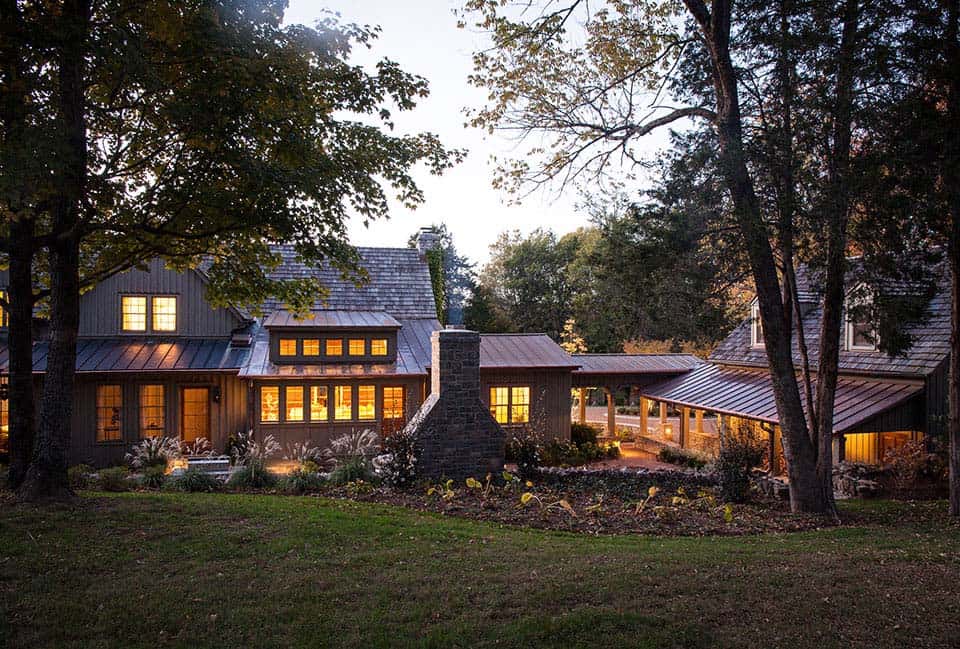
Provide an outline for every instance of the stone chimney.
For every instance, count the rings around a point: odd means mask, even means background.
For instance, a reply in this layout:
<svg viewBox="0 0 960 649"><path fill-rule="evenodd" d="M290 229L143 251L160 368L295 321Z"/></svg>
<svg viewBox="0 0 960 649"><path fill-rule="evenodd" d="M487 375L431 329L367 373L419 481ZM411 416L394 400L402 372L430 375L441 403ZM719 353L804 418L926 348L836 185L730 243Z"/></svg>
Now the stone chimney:
<svg viewBox="0 0 960 649"><path fill-rule="evenodd" d="M421 258L425 258L427 252L437 247L440 243L440 237L432 227L421 227L416 236L416 240L417 248Z"/></svg>
<svg viewBox="0 0 960 649"><path fill-rule="evenodd" d="M415 433L418 458L417 470L421 477L462 479L471 476L482 480L488 472L498 476L503 468L506 436L502 428L492 417L480 399L480 334L474 331L450 328L434 332L432 338L431 394L408 424L408 430Z"/></svg>

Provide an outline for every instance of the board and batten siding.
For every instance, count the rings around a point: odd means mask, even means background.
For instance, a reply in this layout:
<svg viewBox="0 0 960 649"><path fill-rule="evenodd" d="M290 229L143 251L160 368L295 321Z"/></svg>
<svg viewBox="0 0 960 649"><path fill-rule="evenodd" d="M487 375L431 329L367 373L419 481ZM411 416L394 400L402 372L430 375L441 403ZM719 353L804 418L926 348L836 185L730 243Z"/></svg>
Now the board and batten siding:
<svg viewBox="0 0 960 649"><path fill-rule="evenodd" d="M569 442L571 431L571 399L572 375L569 369L554 371L511 369L481 369L481 400L488 409L490 404L490 388L497 386L529 386L531 403L530 424L535 433L547 439L555 438ZM509 432L510 426L506 426Z"/></svg>
<svg viewBox="0 0 960 649"><path fill-rule="evenodd" d="M230 435L249 429L248 390L247 383L231 373L139 373L78 374L75 386L71 438L71 464L83 463L98 467L121 464L124 456L139 440L139 385L160 384L165 387L165 435L179 438L181 423L181 388L188 387L220 388L219 402L210 401L210 440L215 452L222 452ZM118 441L96 442L96 386L105 384L120 385L122 394L121 429L122 440Z"/></svg>
<svg viewBox="0 0 960 649"><path fill-rule="evenodd" d="M177 296L177 331L155 335L198 338L225 337L243 323L233 310L225 308L212 308L206 300L206 286L203 280L196 272L188 270L182 273L165 268L161 260L155 259L148 263L148 270L130 270L106 279L81 297L79 336L102 337L125 335L144 336L144 332L131 333L120 331L120 295L152 295L157 294Z"/></svg>

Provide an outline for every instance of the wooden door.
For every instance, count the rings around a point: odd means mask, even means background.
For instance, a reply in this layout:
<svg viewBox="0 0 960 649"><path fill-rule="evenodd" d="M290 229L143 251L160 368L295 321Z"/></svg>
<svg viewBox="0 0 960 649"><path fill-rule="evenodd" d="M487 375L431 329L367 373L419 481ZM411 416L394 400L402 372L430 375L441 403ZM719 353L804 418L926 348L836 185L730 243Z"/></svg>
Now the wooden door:
<svg viewBox="0 0 960 649"><path fill-rule="evenodd" d="M193 443L200 437L210 440L210 400L209 387L191 387L181 389L181 436L184 442Z"/></svg>

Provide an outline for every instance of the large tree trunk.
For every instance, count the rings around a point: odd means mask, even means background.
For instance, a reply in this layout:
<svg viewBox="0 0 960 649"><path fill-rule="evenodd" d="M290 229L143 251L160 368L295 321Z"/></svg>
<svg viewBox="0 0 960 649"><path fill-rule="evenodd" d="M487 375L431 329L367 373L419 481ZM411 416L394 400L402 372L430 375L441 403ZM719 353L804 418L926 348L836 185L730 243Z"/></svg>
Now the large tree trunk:
<svg viewBox="0 0 960 649"><path fill-rule="evenodd" d="M950 235L949 254L951 274L951 346L949 388L949 418L948 425L949 445L950 515L960 517L960 0L950 0L948 7L948 19L945 36L945 69L947 73L947 114L946 127L943 131L945 142L943 178L943 186L946 193L951 228Z"/></svg>
<svg viewBox="0 0 960 649"><path fill-rule="evenodd" d="M742 124L736 75L729 51L731 1L727 0L714 0L710 12L701 0L686 0L687 6L701 27L712 60L714 84L717 98L717 126L723 175L734 205L734 213L745 242L757 293L774 396L783 437L788 470L791 508L795 512L829 512L831 507L818 483L816 447L810 441L791 351L790 323L786 321L776 262L751 177L747 168L742 135Z"/></svg>
<svg viewBox="0 0 960 649"><path fill-rule="evenodd" d="M63 4L60 47L58 54L60 91L59 104L63 157L57 161L60 182L53 208L53 230L49 242L50 302L50 342L42 393L38 431L31 463L17 496L24 500L66 499L73 495L67 477L79 313L80 282L79 277L79 248L82 201L85 192L87 155L83 66L84 52L89 28L90 12L89 0L69 0Z"/></svg>

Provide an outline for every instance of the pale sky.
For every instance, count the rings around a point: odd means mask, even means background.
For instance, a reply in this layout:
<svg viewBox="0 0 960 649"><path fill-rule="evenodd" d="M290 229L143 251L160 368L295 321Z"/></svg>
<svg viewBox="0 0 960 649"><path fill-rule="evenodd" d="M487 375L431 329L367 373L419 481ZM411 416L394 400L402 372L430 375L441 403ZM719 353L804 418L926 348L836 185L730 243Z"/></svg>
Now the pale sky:
<svg viewBox="0 0 960 649"><path fill-rule="evenodd" d="M468 149L467 160L437 178L420 168L415 176L427 200L414 212L394 204L389 221L376 221L367 229L358 218L349 225L353 245L405 246L408 236L423 225L445 222L459 251L481 265L488 258L488 247L502 231L517 229L526 234L538 227L547 227L561 235L587 223L586 215L576 210L577 195L571 191L559 197L542 193L526 198L521 206L507 206L507 197L491 187L490 155L508 155L515 147L508 139L464 126L463 107L483 105L484 92L466 83L472 69L471 52L483 46L483 35L457 28L452 10L461 6L460 0L291 0L286 22L313 25L324 7L341 13L341 21L382 26L382 33L370 52L356 50L356 63L366 64L387 56L407 71L427 78L432 93L411 112L394 114L399 133L435 132L446 146Z"/></svg>

